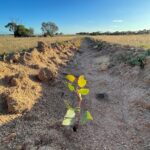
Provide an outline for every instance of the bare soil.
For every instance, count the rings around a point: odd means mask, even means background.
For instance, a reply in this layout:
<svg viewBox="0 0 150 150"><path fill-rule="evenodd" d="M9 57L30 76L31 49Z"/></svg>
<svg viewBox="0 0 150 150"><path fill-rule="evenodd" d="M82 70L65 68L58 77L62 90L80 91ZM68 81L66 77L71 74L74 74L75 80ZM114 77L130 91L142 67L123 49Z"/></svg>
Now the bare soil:
<svg viewBox="0 0 150 150"><path fill-rule="evenodd" d="M37 102L30 110L19 115L20 114L15 115L16 119L14 119L12 114L12 121L6 122L5 120L9 114L3 115L5 114L0 115L1 124L0 131L0 149L5 150L74 150L150 150L150 84L144 81L145 76L149 73L149 63L143 71L138 66L132 67L123 63L119 63L114 65L111 58L117 53L127 49L120 46L119 48L112 45L107 44L100 49L97 48L96 43L88 39L83 39L80 49L75 52L68 59L67 65L59 67L57 78L54 82L49 83L45 82L40 82L36 80L31 81L41 87L40 94L36 96ZM88 86L90 90L90 94L85 97L85 101L83 105L83 109L87 109L92 113L94 120L88 124L78 128L77 132L75 132L70 128L65 128L60 125L66 110L64 104L63 100L67 99L68 100L74 101L73 94L69 93L64 83L65 79L64 78L66 74L73 74L77 76L84 74L88 82ZM1 80L1 92L5 89L3 82ZM34 72L30 70L30 74ZM6 67L11 72L8 68L9 66Z"/></svg>

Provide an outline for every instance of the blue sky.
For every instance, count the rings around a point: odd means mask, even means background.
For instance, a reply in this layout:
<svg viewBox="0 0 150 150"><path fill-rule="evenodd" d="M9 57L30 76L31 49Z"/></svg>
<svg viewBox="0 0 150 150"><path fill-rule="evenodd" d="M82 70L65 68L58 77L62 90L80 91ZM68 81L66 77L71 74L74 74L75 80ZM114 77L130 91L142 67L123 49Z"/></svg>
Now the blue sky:
<svg viewBox="0 0 150 150"><path fill-rule="evenodd" d="M28 27L33 27L36 33L41 33L41 23L44 21L52 21L56 23L59 27L59 31L65 33L74 33L82 31L88 32L99 31L133 30L137 30L147 28L145 29L150 29L150 0L0 0L0 33L10 33L3 26L12 20L16 20L18 23L23 24Z"/></svg>

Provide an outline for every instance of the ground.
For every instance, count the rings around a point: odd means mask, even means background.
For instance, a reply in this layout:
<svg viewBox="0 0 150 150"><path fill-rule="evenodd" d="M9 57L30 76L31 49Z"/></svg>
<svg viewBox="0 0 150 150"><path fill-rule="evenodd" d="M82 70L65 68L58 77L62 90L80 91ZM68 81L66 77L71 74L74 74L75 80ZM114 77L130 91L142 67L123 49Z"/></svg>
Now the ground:
<svg viewBox="0 0 150 150"><path fill-rule="evenodd" d="M150 150L150 120L149 109L150 88L149 83L145 83L143 80L143 75L148 70L141 70L139 66L133 67L126 64L122 63L111 66L111 57L118 52L118 48L110 45L100 49L95 48L96 43L88 39L84 39L81 44L81 47L69 61L67 65L59 68L59 74L56 81L52 84L42 83L42 89L39 101L29 112L26 112L21 116L12 121L5 124L0 127L0 145L1 149L5 149L41 150L105 150ZM67 74L73 74L77 76L84 74L88 82L87 84L90 90L89 95L84 98L83 108L89 110L93 116L93 121L86 125L81 127L75 132L70 128L61 127L60 122L65 113L65 108L63 100L67 99L73 101L74 97L71 93L69 93L64 83L65 81L64 76Z"/></svg>

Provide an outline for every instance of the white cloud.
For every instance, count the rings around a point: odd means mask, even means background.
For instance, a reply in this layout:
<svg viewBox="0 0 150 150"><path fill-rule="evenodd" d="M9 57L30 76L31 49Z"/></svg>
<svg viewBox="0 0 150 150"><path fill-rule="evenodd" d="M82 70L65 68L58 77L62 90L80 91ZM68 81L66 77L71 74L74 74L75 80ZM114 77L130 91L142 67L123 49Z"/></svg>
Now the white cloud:
<svg viewBox="0 0 150 150"><path fill-rule="evenodd" d="M124 21L121 19L115 19L117 20L113 20L112 22L117 23L122 23Z"/></svg>

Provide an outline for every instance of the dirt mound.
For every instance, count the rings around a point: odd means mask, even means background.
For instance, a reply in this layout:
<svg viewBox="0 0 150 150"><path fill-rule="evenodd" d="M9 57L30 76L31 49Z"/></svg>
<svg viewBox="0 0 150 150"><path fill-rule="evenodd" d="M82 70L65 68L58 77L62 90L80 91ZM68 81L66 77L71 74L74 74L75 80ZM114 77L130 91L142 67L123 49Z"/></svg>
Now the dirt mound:
<svg viewBox="0 0 150 150"><path fill-rule="evenodd" d="M20 54L18 53L17 53L13 55L12 55L9 61L11 62L9 63L17 63L21 60L19 60L20 58Z"/></svg>
<svg viewBox="0 0 150 150"><path fill-rule="evenodd" d="M38 79L41 81L53 81L54 80L57 73L56 71L51 68L50 69L46 68L42 68L42 70L41 68L38 75Z"/></svg>
<svg viewBox="0 0 150 150"><path fill-rule="evenodd" d="M10 113L21 113L25 111L29 111L35 104L40 98L42 90L42 86L40 82L39 81L45 82L52 81L56 78L58 73L58 69L63 65L65 65L74 54L77 49L80 45L80 39L76 40L72 40L74 41L56 43L50 44L39 41L38 44L37 48L34 48L25 52L16 53L14 54L8 54L5 61L10 63L6 63L0 62L3 64L3 68L1 74L6 87L2 89L0 87L0 95L1 93L3 99L5 99L7 107L7 112ZM39 82L35 82L38 78Z"/></svg>
<svg viewBox="0 0 150 150"><path fill-rule="evenodd" d="M51 68L55 68L55 70L57 70L59 65L60 66L65 65L68 60L73 54L74 50L76 50L78 47L78 42L75 42L75 45L77 45L75 49L72 48L76 46L73 45L74 41L72 44L71 42L69 46L68 47L68 42L58 43L53 43L49 45L46 43L42 42L38 42L38 46L31 51L30 55L28 55L24 56L24 63L29 66L37 68L42 68L47 67L47 66Z"/></svg>
<svg viewBox="0 0 150 150"><path fill-rule="evenodd" d="M5 76L5 79L4 79L8 85L13 86L20 86L20 84L23 80L24 84L28 78L26 73L24 72L20 72L14 75L8 76L10 75Z"/></svg>
<svg viewBox="0 0 150 150"><path fill-rule="evenodd" d="M37 45L39 51L44 53L45 51L46 53L47 49L49 49L48 44L45 42L39 41L38 43L38 47Z"/></svg>
<svg viewBox="0 0 150 150"><path fill-rule="evenodd" d="M36 102L37 102L41 92L41 88L37 83L33 82L25 72L22 72L10 77L9 79L9 83L11 87L2 93L3 97L6 101L6 102L8 109L8 113L22 113L24 111L29 111Z"/></svg>

